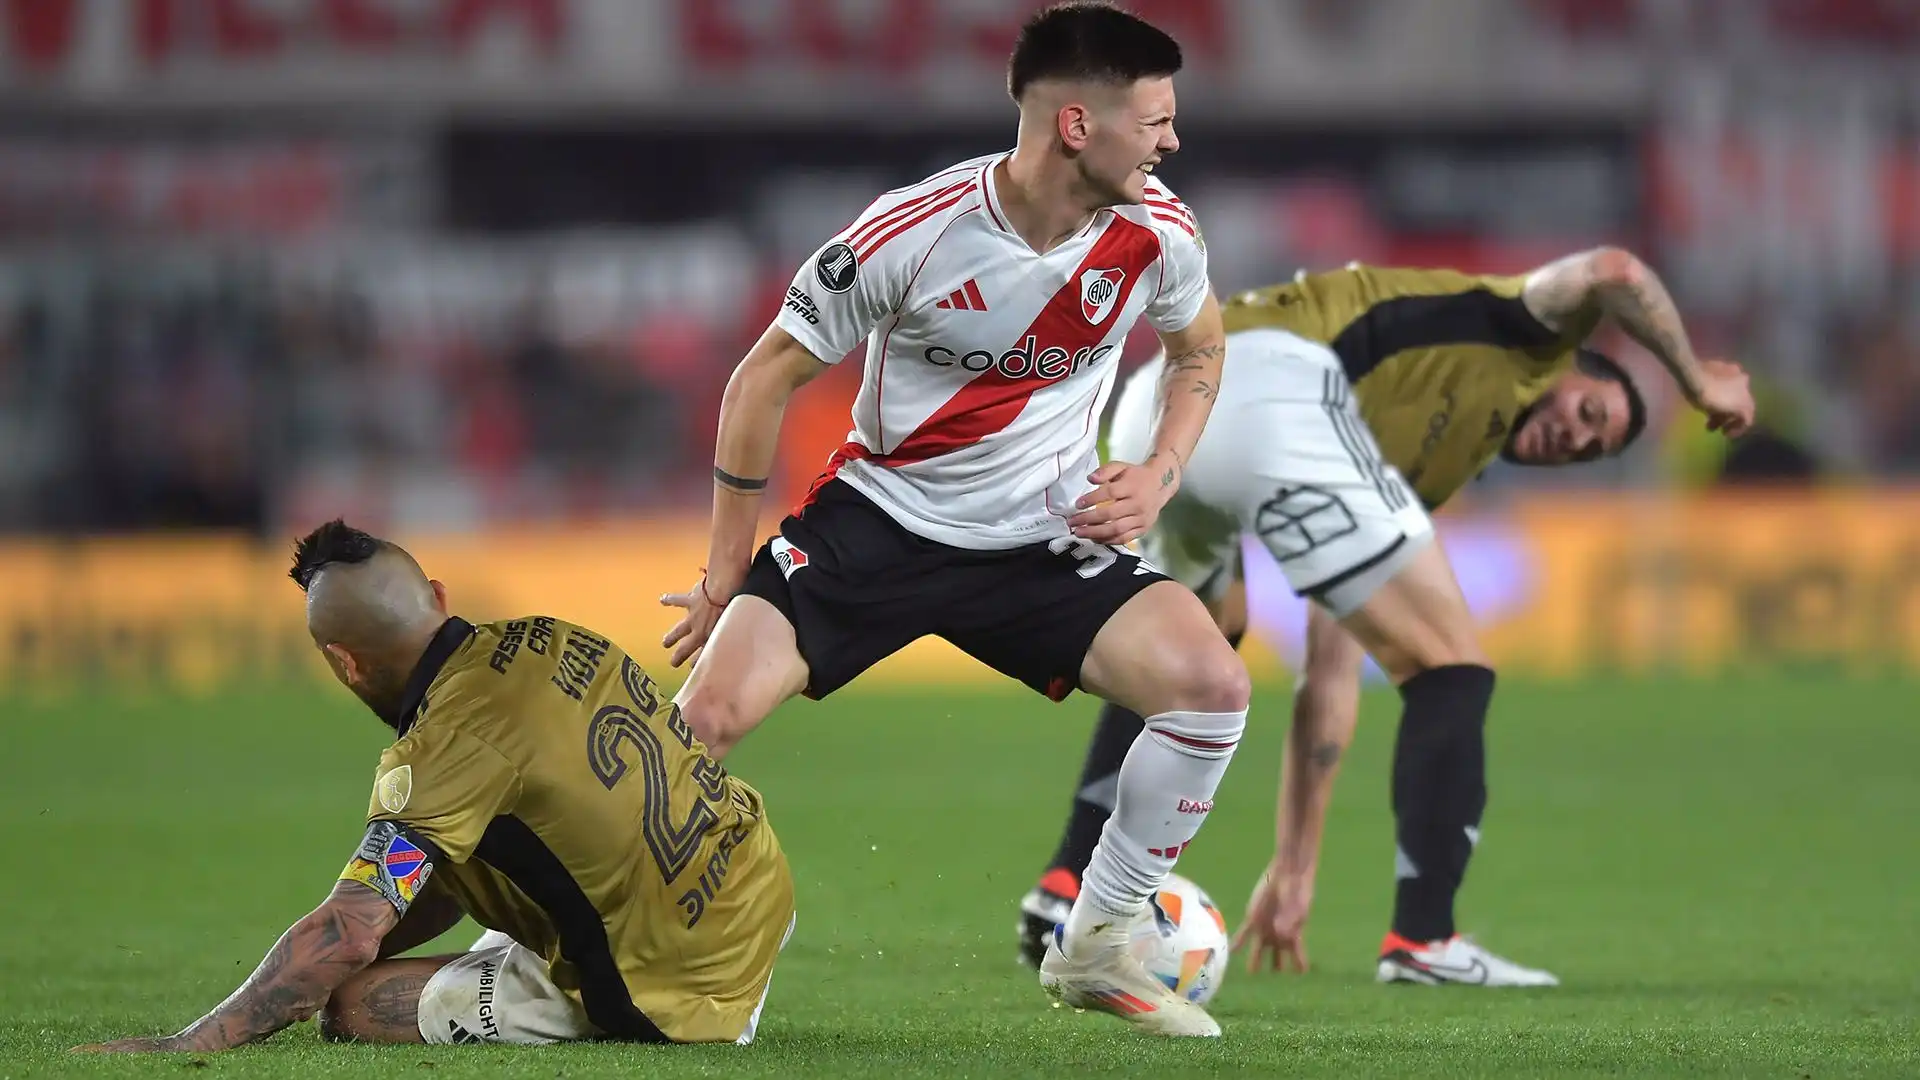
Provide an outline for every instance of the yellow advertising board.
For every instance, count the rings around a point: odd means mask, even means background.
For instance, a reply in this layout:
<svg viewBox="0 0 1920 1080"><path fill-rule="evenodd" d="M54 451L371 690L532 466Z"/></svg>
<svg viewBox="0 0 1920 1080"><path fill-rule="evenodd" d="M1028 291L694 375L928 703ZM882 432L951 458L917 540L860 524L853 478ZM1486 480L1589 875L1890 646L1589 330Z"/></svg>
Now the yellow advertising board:
<svg viewBox="0 0 1920 1080"><path fill-rule="evenodd" d="M292 545L274 549L226 537L184 539L105 539L0 544L0 681L9 686L102 684L209 691L237 682L329 677L304 630L303 595L287 576ZM702 522L681 521L585 528L528 529L459 535L398 536L432 575L447 584L451 608L474 621L546 613L586 624L613 638L670 686L678 683L659 641L677 619L678 610L660 606L659 597L694 586L708 550ZM878 675L948 683L992 675L937 641L922 641L890 661Z"/></svg>
<svg viewBox="0 0 1920 1080"><path fill-rule="evenodd" d="M1507 524L1532 553L1540 572L1522 611L1489 624L1489 647L1514 670L1573 676L1595 670L1717 672L1731 668L1815 665L1855 672L1920 671L1920 492L1829 491L1643 500L1593 500L1565 496L1522 503L1508 515Z"/></svg>
<svg viewBox="0 0 1920 1080"><path fill-rule="evenodd" d="M1558 496L1526 499L1487 513L1445 517L1441 532L1502 671L1516 676L1572 678L1608 672L1714 674L1751 666L1819 665L1860 673L1920 670L1920 493L1805 492L1716 498ZM12 542L0 545L0 674L7 687L103 684L210 691L237 682L326 676L304 633L302 596L286 575L291 547L269 548L229 537ZM399 537L445 583L456 611L477 620L543 613L583 622L612 637L672 686L659 640L676 617L657 598L693 585L707 549L701 520ZM1250 565L1259 667L1292 655L1298 632L1298 605L1257 558ZM917 685L980 682L997 678L941 642L924 639L875 670L872 681L908 680Z"/></svg>

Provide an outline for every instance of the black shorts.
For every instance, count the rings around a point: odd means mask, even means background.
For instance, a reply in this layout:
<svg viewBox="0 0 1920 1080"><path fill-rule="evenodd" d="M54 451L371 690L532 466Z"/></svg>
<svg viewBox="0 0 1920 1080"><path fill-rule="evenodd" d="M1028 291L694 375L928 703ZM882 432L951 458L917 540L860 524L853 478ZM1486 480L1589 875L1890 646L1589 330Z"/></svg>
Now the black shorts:
<svg viewBox="0 0 1920 1080"><path fill-rule="evenodd" d="M821 699L921 636L940 636L980 662L1058 701L1079 687L1080 668L1099 630L1135 594L1165 577L1126 549L1067 537L1011 549L969 551L912 534L854 488L837 479L821 487L810 503L782 522L781 531L758 551L741 592L775 604L794 627L799 651L811 671L806 697Z"/></svg>

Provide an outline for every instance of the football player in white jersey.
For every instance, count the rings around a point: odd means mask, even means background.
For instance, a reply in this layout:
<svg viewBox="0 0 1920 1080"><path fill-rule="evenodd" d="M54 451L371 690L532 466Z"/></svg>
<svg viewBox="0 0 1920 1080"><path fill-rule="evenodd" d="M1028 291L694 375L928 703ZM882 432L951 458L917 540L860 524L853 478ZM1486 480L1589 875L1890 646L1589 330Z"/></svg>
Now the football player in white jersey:
<svg viewBox="0 0 1920 1080"><path fill-rule="evenodd" d="M796 693L819 699L915 639L932 634L1058 701L1079 687L1147 718L1120 771L1118 802L1084 876L1082 892L1041 964L1041 984L1072 1005L1113 1013L1156 1035L1218 1035L1213 1018L1148 975L1127 953L1125 932L1200 827L1243 730L1251 691L1245 669L1198 599L1122 546L1144 533L1173 494L1213 405L1225 336L1194 215L1151 174L1175 150L1173 74L1182 67L1178 43L1149 23L1101 3L1069 3L1043 10L1022 29L1009 63L1009 91L1021 109L1017 145L883 195L799 270L777 319L734 371L720 411L711 548L705 577L685 594L662 598L686 613L665 638L675 666L696 660L677 700L691 726L717 758ZM850 438L776 536L755 551L760 503L787 397L865 339L868 350ZM1098 461L1096 428L1128 330L1142 315L1161 336L1167 358L1149 447L1137 463Z"/></svg>

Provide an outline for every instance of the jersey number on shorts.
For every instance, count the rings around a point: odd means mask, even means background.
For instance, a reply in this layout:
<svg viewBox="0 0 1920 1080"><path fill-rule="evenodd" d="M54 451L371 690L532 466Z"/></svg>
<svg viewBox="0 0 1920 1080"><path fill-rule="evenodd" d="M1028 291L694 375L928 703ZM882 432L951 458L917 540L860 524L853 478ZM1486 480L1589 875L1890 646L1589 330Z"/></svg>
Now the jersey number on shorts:
<svg viewBox="0 0 1920 1080"><path fill-rule="evenodd" d="M651 683L630 658L624 658L622 675L635 708L619 704L604 706L594 716L588 728L587 749L589 763L596 776L610 791L637 768L643 785L642 835L665 881L670 884L694 861L703 839L721 820L713 805L726 799L726 771L702 752L690 775L699 797L678 824L668 798L671 791L666 749L659 735L643 718L657 714L660 703ZM676 706L670 705L666 727L683 750L692 750L696 740ZM623 744L631 747L633 763L622 752Z"/></svg>
<svg viewBox="0 0 1920 1080"><path fill-rule="evenodd" d="M1049 542L1049 550L1056 555L1069 554L1081 563L1076 572L1084 579L1092 579L1112 566L1118 559L1118 554L1114 548L1078 537L1060 536Z"/></svg>

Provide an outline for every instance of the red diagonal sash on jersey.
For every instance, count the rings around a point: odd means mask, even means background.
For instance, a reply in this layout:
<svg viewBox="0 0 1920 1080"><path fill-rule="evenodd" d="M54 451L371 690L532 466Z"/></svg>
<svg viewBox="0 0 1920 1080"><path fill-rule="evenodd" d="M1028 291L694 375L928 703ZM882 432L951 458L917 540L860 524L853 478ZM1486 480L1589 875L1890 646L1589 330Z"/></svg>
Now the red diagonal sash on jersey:
<svg viewBox="0 0 1920 1080"><path fill-rule="evenodd" d="M857 442L848 442L833 454L825 471L808 492L802 507L850 460L871 460L880 465L898 465L928 460L978 442L1012 424L1036 392L1054 380L1032 373L1014 379L995 367L977 374L891 451L877 454ZM1112 328L1111 315L1098 326L1090 324L1082 311L1082 275L1091 269L1118 267L1126 273L1109 313L1123 310L1132 291L1161 252L1159 240L1153 231L1116 214L1062 287L1053 295L1027 330L1014 339L1015 343L1033 336L1035 353L1054 346L1071 353L1098 345Z"/></svg>
<svg viewBox="0 0 1920 1080"><path fill-rule="evenodd" d="M1159 241L1150 230L1116 215L1086 256L1016 342L1032 335L1036 351L1054 346L1070 353L1097 345L1113 327L1111 321L1097 327L1088 323L1081 310L1082 274L1093 268L1119 267L1127 272L1111 311L1123 310L1131 291L1160 252ZM1053 381L1033 373L1015 379L994 367L975 376L881 460L888 464L922 461L965 447L1006 428L1022 411L1033 394Z"/></svg>

